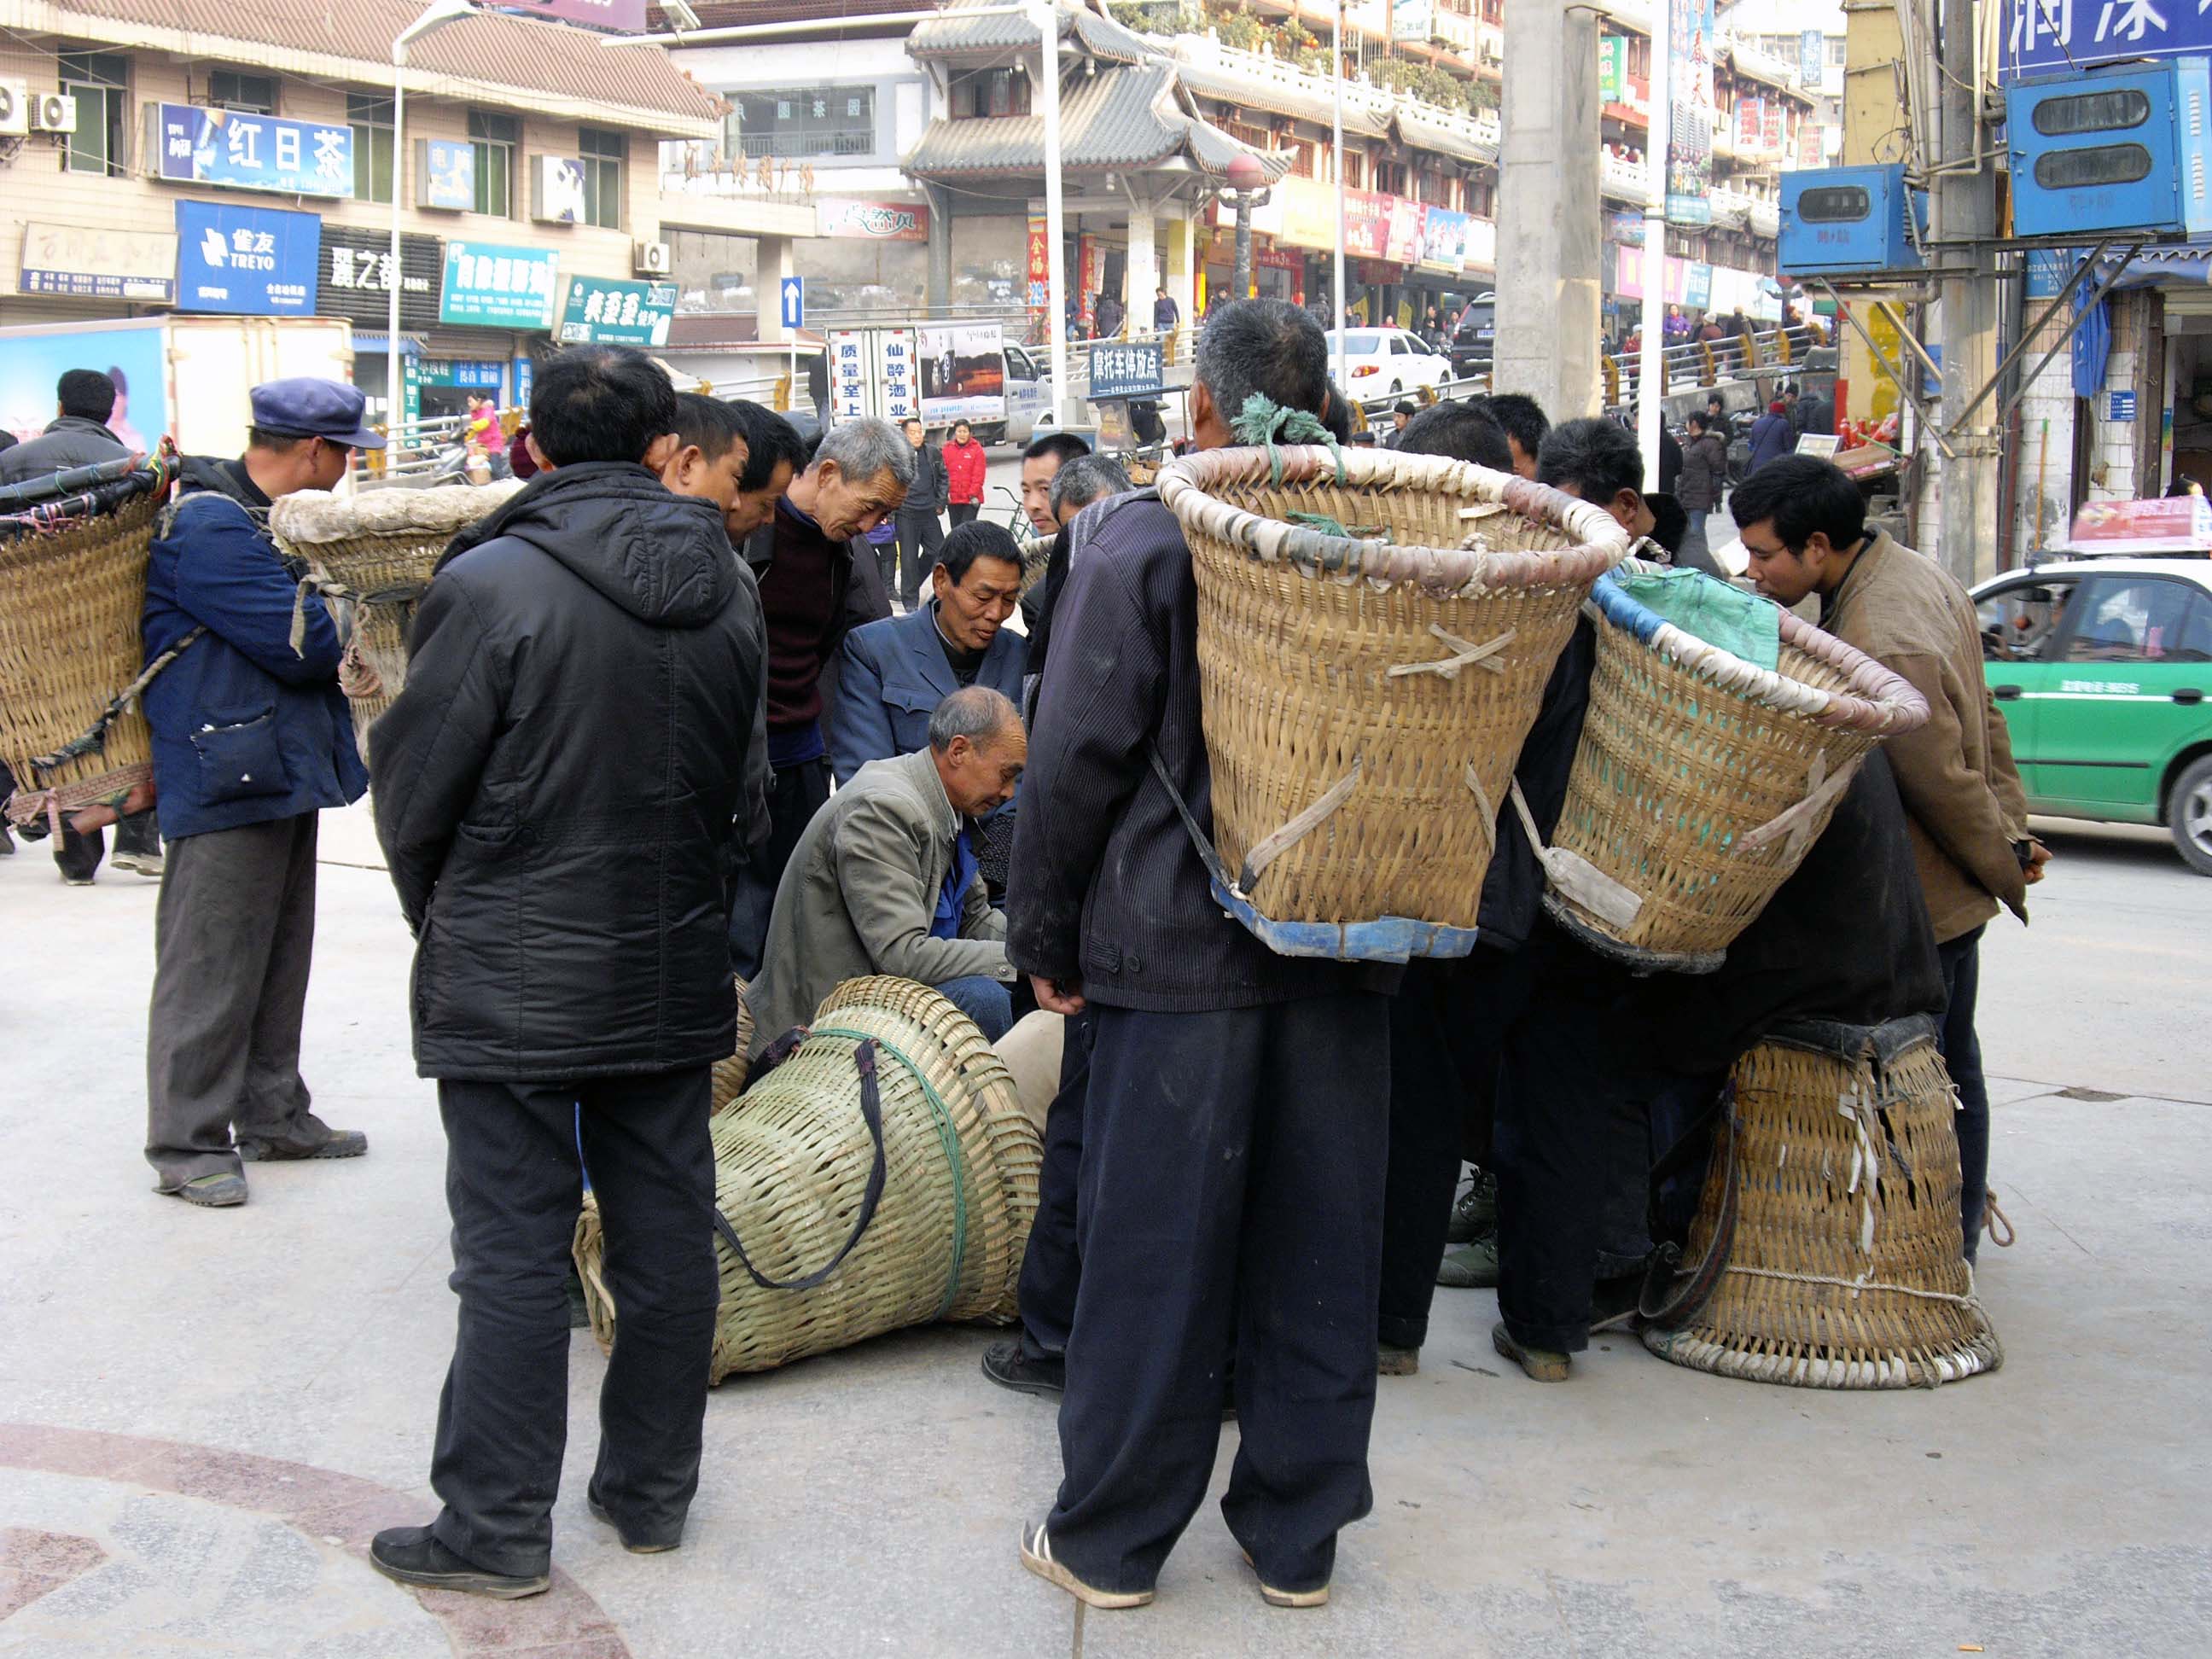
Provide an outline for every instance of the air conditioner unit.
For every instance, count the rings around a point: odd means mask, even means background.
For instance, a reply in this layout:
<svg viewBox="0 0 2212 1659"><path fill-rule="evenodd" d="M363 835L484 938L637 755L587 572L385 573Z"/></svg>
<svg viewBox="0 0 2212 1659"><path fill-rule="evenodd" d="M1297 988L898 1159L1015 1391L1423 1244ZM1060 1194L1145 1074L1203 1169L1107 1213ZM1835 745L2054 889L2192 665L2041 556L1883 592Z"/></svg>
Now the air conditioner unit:
<svg viewBox="0 0 2212 1659"><path fill-rule="evenodd" d="M24 135L28 131L28 94L27 82L21 80L0 80L0 136Z"/></svg>
<svg viewBox="0 0 2212 1659"><path fill-rule="evenodd" d="M77 102L75 97L57 93L40 93L33 95L29 102L29 125L33 131L57 134L74 134L77 126Z"/></svg>
<svg viewBox="0 0 2212 1659"><path fill-rule="evenodd" d="M672 270L672 253L668 243L658 241L639 241L634 245L634 272L641 276L665 276Z"/></svg>

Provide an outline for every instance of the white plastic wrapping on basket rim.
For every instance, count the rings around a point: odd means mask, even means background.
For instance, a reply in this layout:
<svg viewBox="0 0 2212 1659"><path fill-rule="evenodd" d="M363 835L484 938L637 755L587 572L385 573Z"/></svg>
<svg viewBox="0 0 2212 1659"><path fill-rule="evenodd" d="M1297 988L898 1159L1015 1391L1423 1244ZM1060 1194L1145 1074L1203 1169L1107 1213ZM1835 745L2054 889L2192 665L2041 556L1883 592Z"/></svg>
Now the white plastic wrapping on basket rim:
<svg viewBox="0 0 2212 1659"><path fill-rule="evenodd" d="M289 543L313 544L365 537L406 534L453 534L489 514L526 485L525 480L511 479L488 483L362 490L341 494L316 490L303 490L277 499L270 511L271 529Z"/></svg>

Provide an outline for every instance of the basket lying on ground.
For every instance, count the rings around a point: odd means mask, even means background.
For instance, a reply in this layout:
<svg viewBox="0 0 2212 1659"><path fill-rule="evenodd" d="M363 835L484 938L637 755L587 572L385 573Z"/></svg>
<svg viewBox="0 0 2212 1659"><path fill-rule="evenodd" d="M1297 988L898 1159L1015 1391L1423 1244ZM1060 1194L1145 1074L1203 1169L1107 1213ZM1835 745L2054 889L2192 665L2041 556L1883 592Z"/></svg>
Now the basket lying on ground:
<svg viewBox="0 0 2212 1659"><path fill-rule="evenodd" d="M1826 826L1861 758L1881 738L1921 726L1929 713L1920 693L1877 662L1788 612L1779 612L1778 668L1769 672L1665 621L1614 582L1603 581L1590 596L1597 644L1588 708L1565 803L1545 863L1553 879L1546 906L1565 929L1599 951L1650 967L1701 973L1718 967L1728 945L1758 915ZM1573 872L1593 868L1603 880L1577 884Z"/></svg>
<svg viewBox="0 0 2212 1659"><path fill-rule="evenodd" d="M1376 960L1465 954L1473 945L1478 900L1512 768L1590 584L1626 554L1626 538L1608 514L1542 485L1443 458L1352 450L1303 447L1224 449L1182 458L1161 468L1158 492L1184 528L1195 571L1204 730L1211 768L1217 899L1277 951Z"/></svg>
<svg viewBox="0 0 2212 1659"><path fill-rule="evenodd" d="M134 700L106 724L97 744L49 769L33 765L34 758L60 755L92 732L116 698L140 680L144 660L141 629L149 543L173 469L159 465L143 470L141 490L114 510L64 521L62 528L0 540L0 753L16 777L18 817L52 805L63 811L118 799L152 779L150 732Z"/></svg>
<svg viewBox="0 0 2212 1659"><path fill-rule="evenodd" d="M345 495L307 490L278 499L270 513L272 535L283 553L306 560L313 573L301 596L320 592L330 605L343 638L382 681L380 693L352 701L356 732L365 746L368 728L404 685L406 668L406 632L421 594L447 545L459 532L491 513L524 485L517 479L492 484L368 490Z"/></svg>
<svg viewBox="0 0 2212 1659"><path fill-rule="evenodd" d="M717 1255L723 1286L709 1379L764 1370L908 1325L944 1320L1012 1318L1021 1261L1035 1207L1041 1145L1006 1071L971 1021L940 995L912 981L874 976L847 981L833 991L793 1054L712 1120L717 1170ZM579 1225L575 1253L595 1332L604 1346L614 1340L618 1316L602 1269L603 1240L597 1211L588 1204ZM879 1110L880 1139L867 1121L872 1092Z"/></svg>
<svg viewBox="0 0 2212 1659"><path fill-rule="evenodd" d="M1733 1071L1733 1131L1723 1125L1685 1256L1702 1267L1686 1270L1677 1284L1711 1284L1710 1297L1644 1331L1646 1346L1673 1363L1743 1379L1810 1387L1871 1389L1931 1386L1996 1369L2003 1358L1963 1255L1954 1093L1924 1015L1875 1028L1786 1028L1742 1058Z"/></svg>

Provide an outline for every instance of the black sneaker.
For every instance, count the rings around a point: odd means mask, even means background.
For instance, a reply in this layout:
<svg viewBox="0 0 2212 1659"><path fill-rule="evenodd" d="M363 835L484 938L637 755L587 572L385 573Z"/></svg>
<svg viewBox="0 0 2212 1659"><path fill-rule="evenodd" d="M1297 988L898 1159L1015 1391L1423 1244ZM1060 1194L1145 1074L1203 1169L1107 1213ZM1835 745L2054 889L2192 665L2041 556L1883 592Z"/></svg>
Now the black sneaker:
<svg viewBox="0 0 2212 1659"><path fill-rule="evenodd" d="M587 1488L587 1506L593 1517L615 1530L623 1547L630 1553L648 1554L673 1551L680 1547L682 1529L680 1522L672 1534L665 1537L653 1538L635 1535L620 1523L599 1499L595 1492Z"/></svg>
<svg viewBox="0 0 2212 1659"><path fill-rule="evenodd" d="M365 1154L367 1148L365 1133L355 1130L332 1130L328 1139L309 1147L242 1136L235 1143L236 1152L242 1161L264 1162L353 1158Z"/></svg>
<svg viewBox="0 0 2212 1659"><path fill-rule="evenodd" d="M1452 1244L1464 1244L1494 1234L1497 1224L1497 1179L1495 1174L1478 1169L1468 1188L1456 1200L1448 1224L1447 1241Z"/></svg>
<svg viewBox="0 0 2212 1659"><path fill-rule="evenodd" d="M996 1383L1012 1391L1040 1396L1061 1395L1065 1389L1065 1361L1060 1358L1033 1358L1025 1355L1018 1338L996 1341L986 1348L981 1363L983 1374Z"/></svg>
<svg viewBox="0 0 2212 1659"><path fill-rule="evenodd" d="M495 1599L520 1599L544 1593L550 1588L550 1572L532 1576L505 1575L480 1570L450 1551L436 1539L428 1526L390 1528L375 1534L368 1552L372 1565L386 1577L402 1583L483 1595Z"/></svg>

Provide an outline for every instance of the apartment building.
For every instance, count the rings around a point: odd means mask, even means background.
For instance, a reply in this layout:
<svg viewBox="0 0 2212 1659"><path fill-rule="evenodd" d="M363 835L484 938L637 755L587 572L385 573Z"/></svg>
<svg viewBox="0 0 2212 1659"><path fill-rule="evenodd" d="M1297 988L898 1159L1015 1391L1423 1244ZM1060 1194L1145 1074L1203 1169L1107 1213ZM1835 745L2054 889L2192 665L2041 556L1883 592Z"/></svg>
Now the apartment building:
<svg viewBox="0 0 2212 1659"><path fill-rule="evenodd" d="M405 126L394 149L392 40L422 14L418 0L352 0L336 9L301 0L260 0L246 10L205 0L0 0L0 82L72 100L67 131L0 132L0 189L9 208L0 233L0 325L100 320L172 310L343 317L355 324L356 374L380 418L385 410L392 202L399 198L404 413L450 411L473 392L525 402L534 357L556 341L663 341L673 312L656 146L718 134L722 106L653 46L606 46L599 33L488 10L462 17L412 43L404 75Z"/></svg>

